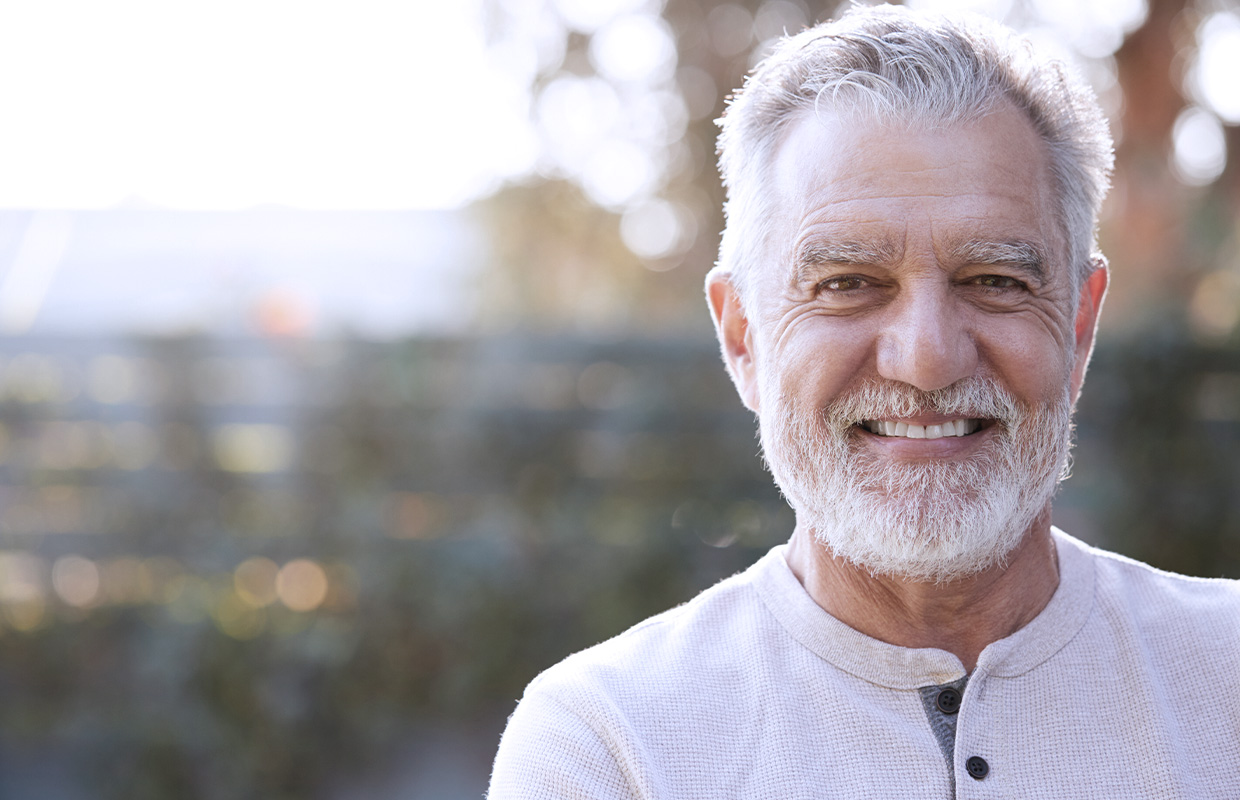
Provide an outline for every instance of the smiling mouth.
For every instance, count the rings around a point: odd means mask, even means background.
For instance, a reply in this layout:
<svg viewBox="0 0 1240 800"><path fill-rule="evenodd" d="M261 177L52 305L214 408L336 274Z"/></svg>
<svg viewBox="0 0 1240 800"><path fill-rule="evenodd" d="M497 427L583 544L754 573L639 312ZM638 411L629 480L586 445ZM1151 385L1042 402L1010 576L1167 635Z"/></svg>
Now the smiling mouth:
<svg viewBox="0 0 1240 800"><path fill-rule="evenodd" d="M985 420L965 418L948 421L940 424L923 425L891 420L866 420L858 424L863 428L879 436L896 438L919 439L937 439L947 437L963 437L975 433L984 426Z"/></svg>

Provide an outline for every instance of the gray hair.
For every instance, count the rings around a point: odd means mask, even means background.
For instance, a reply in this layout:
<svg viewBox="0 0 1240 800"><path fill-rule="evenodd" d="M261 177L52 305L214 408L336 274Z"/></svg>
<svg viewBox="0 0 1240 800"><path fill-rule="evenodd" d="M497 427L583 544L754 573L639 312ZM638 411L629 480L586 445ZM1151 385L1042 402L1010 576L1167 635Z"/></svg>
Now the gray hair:
<svg viewBox="0 0 1240 800"><path fill-rule="evenodd" d="M1105 118L1092 91L1056 61L1039 56L1025 40L1003 26L980 17L968 19L926 15L891 6L853 7L844 17L784 39L750 75L719 122L722 130L718 146L721 171L728 196L718 269L729 273L742 298L748 301L748 273L763 259L775 213L768 188L771 166L784 133L807 109L815 112L826 105L848 115L913 129L920 125L951 124L979 118L1008 101L1023 112L1045 144L1058 197L1058 221L1066 240L1074 292L1093 269L1097 216L1108 187L1113 160L1112 142Z"/></svg>

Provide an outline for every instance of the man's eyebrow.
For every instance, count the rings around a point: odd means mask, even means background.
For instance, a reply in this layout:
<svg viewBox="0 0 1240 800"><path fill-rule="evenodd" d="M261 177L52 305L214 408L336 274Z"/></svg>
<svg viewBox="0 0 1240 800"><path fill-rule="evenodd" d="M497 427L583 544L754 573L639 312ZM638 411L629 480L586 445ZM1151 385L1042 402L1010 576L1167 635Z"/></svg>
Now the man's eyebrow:
<svg viewBox="0 0 1240 800"><path fill-rule="evenodd" d="M817 268L827 265L838 265L845 264L868 265L891 264L899 259L898 248L886 242L826 241L812 241L804 244L797 249L794 263L795 267L795 276L798 282L816 276Z"/></svg>
<svg viewBox="0 0 1240 800"><path fill-rule="evenodd" d="M982 240L970 240L951 249L952 259L963 264L1009 266L1029 274L1040 282L1046 282L1046 260L1042 248L1030 242L1019 240L993 241Z"/></svg>

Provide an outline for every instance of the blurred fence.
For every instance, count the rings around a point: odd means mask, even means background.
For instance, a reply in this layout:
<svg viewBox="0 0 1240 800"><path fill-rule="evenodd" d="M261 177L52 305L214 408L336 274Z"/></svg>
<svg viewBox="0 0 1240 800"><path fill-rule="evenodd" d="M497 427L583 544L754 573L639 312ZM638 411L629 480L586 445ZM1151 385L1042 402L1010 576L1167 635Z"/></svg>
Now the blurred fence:
<svg viewBox="0 0 1240 800"><path fill-rule="evenodd" d="M711 341L613 340L507 337L386 343L272 340L9 340L0 348L0 797L413 797L478 797L504 716L532 676L558 659L685 599L787 537L793 521L761 467L752 419L735 397ZM1082 400L1075 474L1057 504L1056 519L1073 533L1168 568L1208 575L1240 573L1240 353L1169 339L1100 350Z"/></svg>

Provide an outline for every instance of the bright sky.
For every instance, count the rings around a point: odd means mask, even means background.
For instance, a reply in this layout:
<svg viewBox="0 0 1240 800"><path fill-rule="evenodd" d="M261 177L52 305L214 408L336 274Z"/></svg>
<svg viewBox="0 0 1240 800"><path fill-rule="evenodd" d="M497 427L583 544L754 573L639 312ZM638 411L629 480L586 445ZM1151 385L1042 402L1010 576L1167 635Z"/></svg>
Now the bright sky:
<svg viewBox="0 0 1240 800"><path fill-rule="evenodd" d="M395 210L457 208L495 188L505 177L530 172L540 157L536 116L545 142L541 158L580 180L593 198L609 207L625 207L656 188L658 149L679 138L680 122L648 142L602 128L643 126L642 119L677 120L684 110L663 85L675 64L672 33L657 17L659 0L496 0L510 14L500 32L504 46L487 51L480 0L37 0L0 0L0 196L0 209L69 209L150 208L229 210L271 205L308 209ZM1105 56L1144 15L1145 0L1032 0L1031 9L1058 26L1051 36ZM1189 75L1198 98L1229 123L1240 118L1240 97L1234 80L1240 24L1232 13L1217 13L1202 26L1203 48ZM539 63L563 50L561 24L597 35L590 55L604 80L564 77L552 82L530 115L529 79ZM923 7L969 7L1001 17L1014 0L909 0Z"/></svg>
<svg viewBox="0 0 1240 800"><path fill-rule="evenodd" d="M6 123L0 130L0 208L110 208L128 206L223 210L266 204L335 209L420 209L457 207L492 187L504 175L529 169L531 144L521 136L500 137L498 131L525 128L527 93L520 76L506 77L487 63L478 0L351 0L347 3L309 0L40 0L0 0L0 104Z"/></svg>

